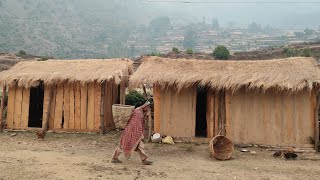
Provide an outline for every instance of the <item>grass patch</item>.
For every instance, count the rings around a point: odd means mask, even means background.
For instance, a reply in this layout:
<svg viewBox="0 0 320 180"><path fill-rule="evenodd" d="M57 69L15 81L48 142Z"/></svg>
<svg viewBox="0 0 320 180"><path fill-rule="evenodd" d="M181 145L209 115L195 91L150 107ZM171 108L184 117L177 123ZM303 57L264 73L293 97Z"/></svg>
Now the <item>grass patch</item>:
<svg viewBox="0 0 320 180"><path fill-rule="evenodd" d="M193 144L183 144L180 146L178 147L180 148L187 152L194 152L195 151L194 146Z"/></svg>

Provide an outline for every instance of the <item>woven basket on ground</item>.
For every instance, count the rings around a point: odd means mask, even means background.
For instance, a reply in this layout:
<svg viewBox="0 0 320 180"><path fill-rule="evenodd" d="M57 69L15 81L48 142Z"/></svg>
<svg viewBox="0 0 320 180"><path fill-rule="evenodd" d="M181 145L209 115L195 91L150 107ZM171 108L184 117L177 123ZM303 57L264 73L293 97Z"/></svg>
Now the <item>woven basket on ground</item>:
<svg viewBox="0 0 320 180"><path fill-rule="evenodd" d="M230 159L232 155L234 150L234 146L232 142L228 138L224 136L219 134L213 138L212 139L209 144L210 149L212 157L213 157L219 160L226 160Z"/></svg>
<svg viewBox="0 0 320 180"><path fill-rule="evenodd" d="M117 129L124 129L126 127L127 123L130 118L131 114L133 111L135 107L133 106L117 104L113 104L115 105L112 105L112 112L115 125Z"/></svg>

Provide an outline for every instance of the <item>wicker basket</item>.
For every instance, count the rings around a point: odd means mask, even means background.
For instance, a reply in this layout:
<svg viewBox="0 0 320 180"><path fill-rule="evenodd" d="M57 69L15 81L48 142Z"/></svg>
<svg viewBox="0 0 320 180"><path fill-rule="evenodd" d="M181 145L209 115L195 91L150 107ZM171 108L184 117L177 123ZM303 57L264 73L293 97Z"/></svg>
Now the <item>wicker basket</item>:
<svg viewBox="0 0 320 180"><path fill-rule="evenodd" d="M210 149L212 157L213 157L219 160L226 160L230 159L232 155L234 150L234 146L232 142L228 138L224 136L219 134L213 138L212 139L209 144Z"/></svg>
<svg viewBox="0 0 320 180"><path fill-rule="evenodd" d="M126 127L128 120L129 120L133 110L134 110L135 107L133 106L117 104L113 104L115 105L112 105L112 112L115 125L117 129L124 129Z"/></svg>

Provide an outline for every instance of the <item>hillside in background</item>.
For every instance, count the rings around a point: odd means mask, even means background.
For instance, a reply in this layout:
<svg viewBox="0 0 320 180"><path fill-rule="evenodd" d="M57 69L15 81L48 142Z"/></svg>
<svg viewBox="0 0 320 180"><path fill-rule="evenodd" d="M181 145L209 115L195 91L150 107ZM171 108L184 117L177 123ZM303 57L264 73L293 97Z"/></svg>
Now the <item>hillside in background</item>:
<svg viewBox="0 0 320 180"><path fill-rule="evenodd" d="M22 49L31 54L67 59L74 58L97 58L134 57L153 52L168 52L172 47L187 48L193 48L193 50L206 52L211 51L217 45L225 45L234 52L239 51L258 49L273 46L279 46L291 43L293 41L312 41L319 38L320 32L318 18L320 8L311 4L244 4L238 3L232 4L176 3L172 2L158 3L142 0L34 0L0 0L0 51L16 53ZM313 34L309 35L302 33L307 28L318 30ZM290 34L295 33L293 38ZM201 0L192 0L196 2Z"/></svg>
<svg viewBox="0 0 320 180"><path fill-rule="evenodd" d="M128 7L132 5L133 0L107 0L109 1L95 0L93 4L92 1L82 0L0 0L0 50L3 52L17 52L22 49L31 54L35 54L45 56L52 56L62 58L80 58L114 56L121 54L125 54L126 48L126 39L130 34L129 30L135 26L143 16L138 13L132 13ZM132 7L132 10L138 11L139 7Z"/></svg>
<svg viewBox="0 0 320 180"><path fill-rule="evenodd" d="M18 56L14 54L5 53L1 53L0 51L0 71L8 70L9 69L16 64L20 62L27 61L46 60L39 57L38 57L31 55L27 55Z"/></svg>

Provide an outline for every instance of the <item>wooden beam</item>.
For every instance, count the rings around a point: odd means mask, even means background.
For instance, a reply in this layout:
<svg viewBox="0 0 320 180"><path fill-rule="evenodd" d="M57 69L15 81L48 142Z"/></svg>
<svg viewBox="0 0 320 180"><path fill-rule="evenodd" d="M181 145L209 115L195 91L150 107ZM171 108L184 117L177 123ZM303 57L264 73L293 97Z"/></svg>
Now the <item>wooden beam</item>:
<svg viewBox="0 0 320 180"><path fill-rule="evenodd" d="M74 97L75 105L75 117L74 122L75 128L73 129L81 129L81 87L80 83L76 83L75 90L75 99Z"/></svg>
<svg viewBox="0 0 320 180"><path fill-rule="evenodd" d="M215 114L214 106L214 92L210 89L208 89L207 94L207 104L206 102L207 110L206 114L207 126L207 137L210 138L214 137L214 112Z"/></svg>
<svg viewBox="0 0 320 180"><path fill-rule="evenodd" d="M100 101L101 99L100 104L100 134L103 135L104 133L105 128L104 119L104 115L105 113L104 111L105 107L104 109L105 103L104 104L105 96L105 91L106 83L104 80L101 85L101 96Z"/></svg>
<svg viewBox="0 0 320 180"><path fill-rule="evenodd" d="M88 88L87 84L83 84L81 87L81 129L87 129L87 117L88 103L87 105L88 101Z"/></svg>
<svg viewBox="0 0 320 180"><path fill-rule="evenodd" d="M15 107L13 108L15 109L14 114L13 124L13 128L19 128L21 127L21 123L22 107L23 90L23 87L16 87L15 103L14 104Z"/></svg>
<svg viewBox="0 0 320 180"><path fill-rule="evenodd" d="M55 113L56 103L57 89L57 85L51 85L53 86L48 86L48 88L52 89L52 95L53 93L52 99L49 106L50 106L49 122L48 125L49 123L49 129L53 130L54 128L54 123Z"/></svg>
<svg viewBox="0 0 320 180"><path fill-rule="evenodd" d="M49 93L49 98L47 107L46 112L46 116L43 126L44 132L48 132L47 131L49 127L48 124L49 126L49 120L51 112L52 107L51 109L52 104L51 101L53 100L53 96L55 91L55 86L47 86Z"/></svg>
<svg viewBox="0 0 320 180"><path fill-rule="evenodd" d="M6 123L3 118L3 114L5 102L3 101L5 101L6 91L6 87L4 84L2 91L1 103L0 108L0 131L1 133L4 128L5 130L5 125Z"/></svg>
<svg viewBox="0 0 320 180"><path fill-rule="evenodd" d="M46 127L45 126L45 121L47 117L49 109L48 111L48 109L49 103L52 103L48 101L50 100L50 94L52 87L53 86L45 85L44 88L44 92L43 107L43 115L42 120L43 118L42 124L42 128ZM48 118L50 118L49 116Z"/></svg>
<svg viewBox="0 0 320 180"><path fill-rule="evenodd" d="M54 129L60 129L58 128L62 129L62 119L63 103L63 97L64 91L63 86L64 85L60 84L58 86L57 84L57 89L55 108L54 126Z"/></svg>
<svg viewBox="0 0 320 180"><path fill-rule="evenodd" d="M226 131L224 135L227 136L227 135L232 137L231 125L230 116L229 117L230 112L230 108L229 104L230 100L230 94L232 93L226 92L224 93L225 97L224 106L225 107L224 116L225 131ZM228 131L228 135L227 133Z"/></svg>
<svg viewBox="0 0 320 180"><path fill-rule="evenodd" d="M161 99L161 87L156 85L154 85L154 132L156 133L160 133L161 131L161 120L162 122L161 115L161 104L163 103Z"/></svg>
<svg viewBox="0 0 320 180"><path fill-rule="evenodd" d="M115 124L113 118L112 110L112 106L115 100L113 91L114 87L114 80L109 80L111 81L106 82L104 96L104 113L105 123L104 121L105 128L115 128Z"/></svg>
<svg viewBox="0 0 320 180"><path fill-rule="evenodd" d="M70 105L69 110L69 129L75 129L75 86L74 84L70 84L69 89L70 95L69 93L70 97L69 98L70 102L69 107Z"/></svg>
<svg viewBox="0 0 320 180"><path fill-rule="evenodd" d="M9 86L8 94L8 98L7 113L7 117L6 122L7 126L9 129L13 129L14 110L15 99L16 87L17 86L11 86L10 88Z"/></svg>
<svg viewBox="0 0 320 180"><path fill-rule="evenodd" d="M94 110L95 106L94 107L95 103L95 92L94 94L95 90L94 84L93 82L88 84L88 94L87 107L88 105L87 110L87 129L89 129L93 130L94 128L95 118L94 120L95 116Z"/></svg>
<svg viewBox="0 0 320 180"><path fill-rule="evenodd" d="M218 117L219 133L221 130L221 135L225 135L226 132L223 129L225 125L226 121L226 111L225 96L225 92L226 91L223 90L219 91L219 118Z"/></svg>
<svg viewBox="0 0 320 180"><path fill-rule="evenodd" d="M64 89L63 106L63 113L64 121L63 128L66 129L70 129L69 125L70 123L69 124L70 118L70 87L73 86L68 83L65 83L64 85Z"/></svg>
<svg viewBox="0 0 320 180"><path fill-rule="evenodd" d="M320 106L320 96L318 95L317 94L318 98L317 96L317 102L315 112L315 148L316 152L319 152L319 116L318 114Z"/></svg>
<svg viewBox="0 0 320 180"><path fill-rule="evenodd" d="M119 94L120 98L120 104L123 104L124 106L125 102L125 94L126 86L125 88L126 82L125 84L125 79L122 79L120 85L120 96Z"/></svg>
<svg viewBox="0 0 320 180"><path fill-rule="evenodd" d="M94 89L95 92L94 93L95 98L94 107L94 114L95 118L94 116L95 121L94 124L94 128L95 130L99 130L100 128L100 123L101 107L101 83L99 82L95 82Z"/></svg>
<svg viewBox="0 0 320 180"><path fill-rule="evenodd" d="M23 88L22 106L21 125L22 128L28 128L29 113L30 101L30 88Z"/></svg>

